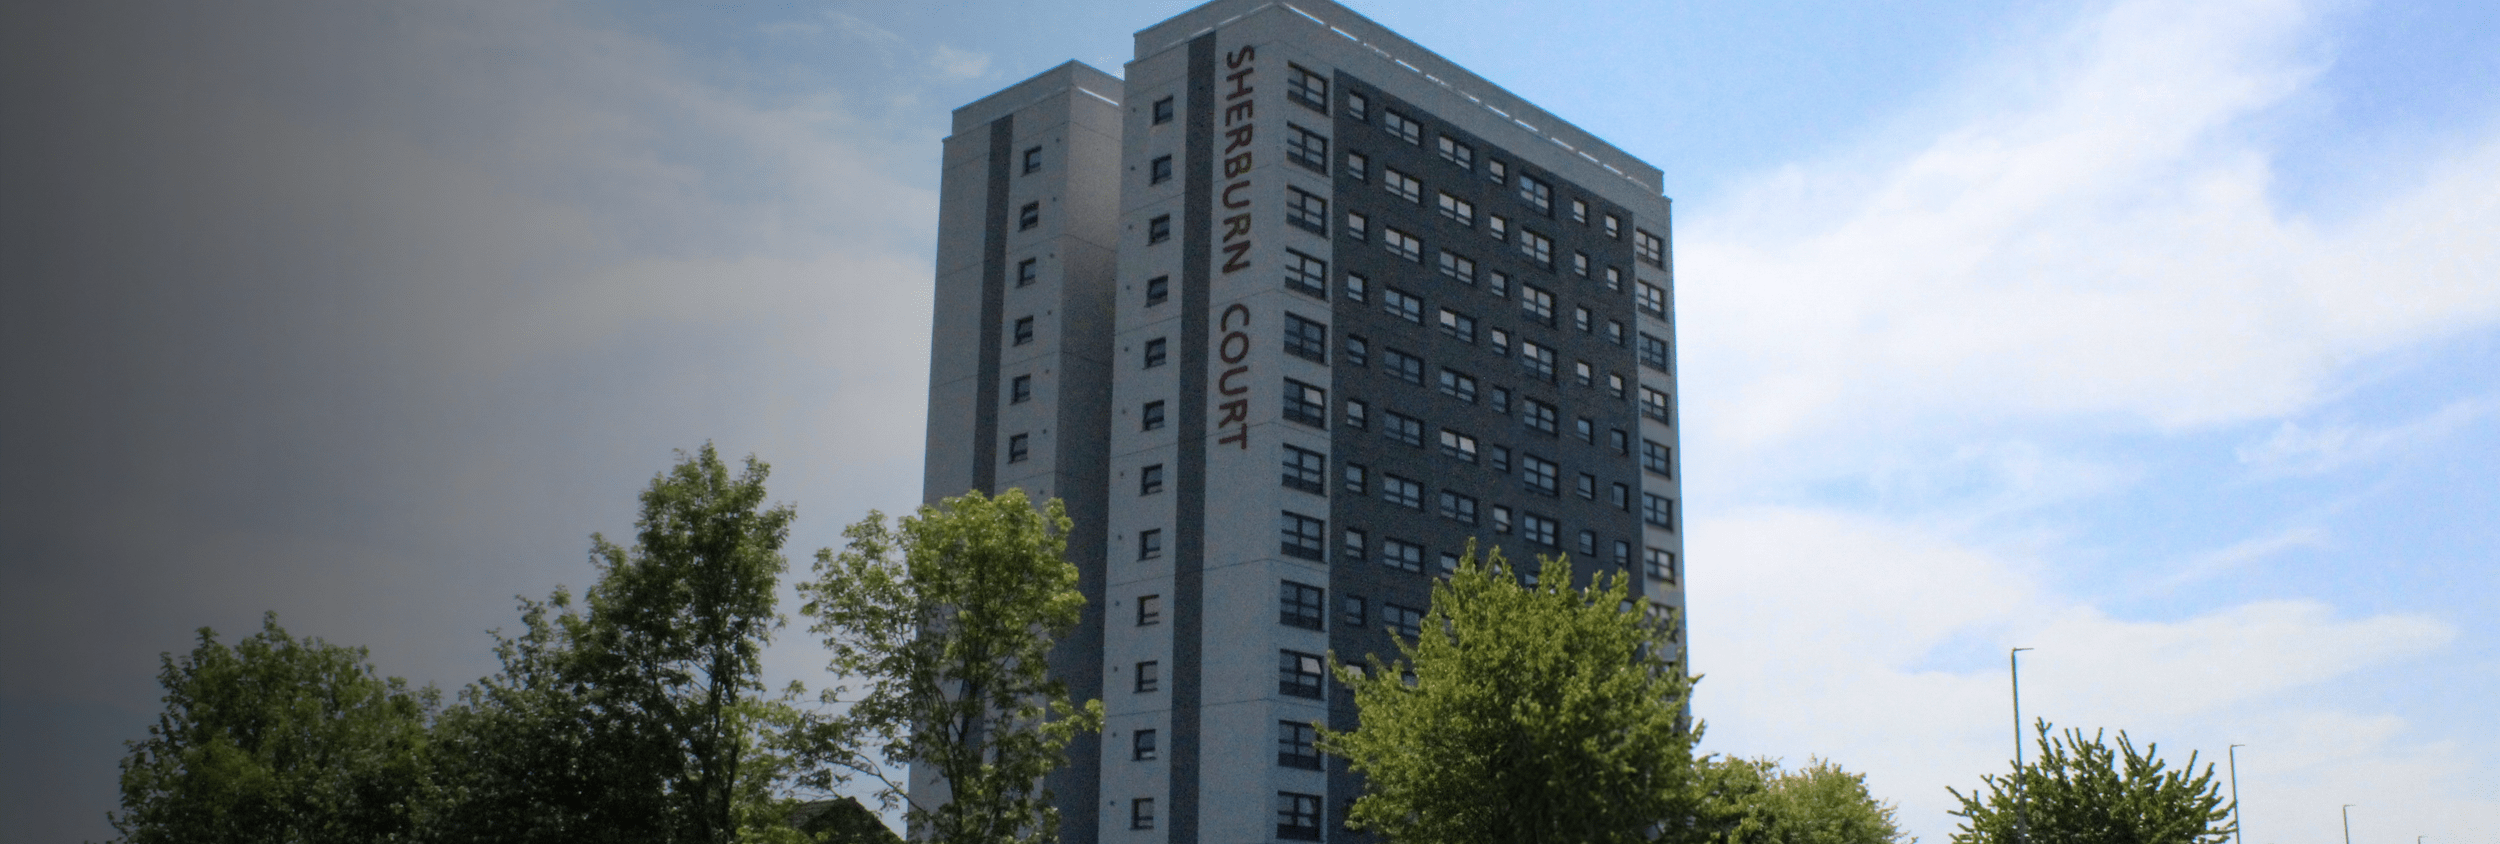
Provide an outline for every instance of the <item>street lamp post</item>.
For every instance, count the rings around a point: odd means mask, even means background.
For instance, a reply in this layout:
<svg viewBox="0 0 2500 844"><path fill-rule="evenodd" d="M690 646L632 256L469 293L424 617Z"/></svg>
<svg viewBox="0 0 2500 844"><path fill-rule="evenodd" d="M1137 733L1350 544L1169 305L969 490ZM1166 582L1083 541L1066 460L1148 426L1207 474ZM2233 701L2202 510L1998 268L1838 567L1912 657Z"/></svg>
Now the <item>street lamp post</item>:
<svg viewBox="0 0 2500 844"><path fill-rule="evenodd" d="M2234 824L2235 840L2239 844L2244 844L2244 826L2236 784L2236 748L2245 745L2239 744L2230 744L2227 750L2230 762L2230 778L2233 807L2232 815Z"/></svg>
<svg viewBox="0 0 2500 844"><path fill-rule="evenodd" d="M2023 760L2023 726L2020 716L2019 691L2019 653L2033 648L2016 647L2009 650L2009 662L2012 696L2016 766L2014 773L2017 802L2016 810L2016 844L2028 844L2027 833L2027 814Z"/></svg>
<svg viewBox="0 0 2500 844"><path fill-rule="evenodd" d="M2345 844L2350 844L2351 840L2349 822L2349 808L2351 808L2356 804L2343 804L2341 810L2345 842Z"/></svg>

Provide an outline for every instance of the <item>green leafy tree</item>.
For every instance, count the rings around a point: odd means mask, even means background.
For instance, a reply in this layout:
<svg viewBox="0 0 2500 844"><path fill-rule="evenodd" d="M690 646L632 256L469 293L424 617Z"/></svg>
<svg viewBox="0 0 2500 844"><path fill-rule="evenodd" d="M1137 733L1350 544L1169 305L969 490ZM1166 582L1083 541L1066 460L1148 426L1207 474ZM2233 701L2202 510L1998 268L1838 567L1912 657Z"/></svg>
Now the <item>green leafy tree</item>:
<svg viewBox="0 0 2500 844"><path fill-rule="evenodd" d="M2017 819L2015 776L2020 776L2028 841L2044 844L2221 844L2229 839L2231 810L2223 796L2210 762L2197 774L2195 752L2179 770L2169 770L2150 743L2140 753L2122 730L2113 749L2098 730L2088 738L2075 728L2055 736L2045 720L2035 722L2039 758L2007 776L1982 775L1983 788L1966 794L1947 787L1963 806L1952 813L1965 819L1951 839L1956 844L2015 844Z"/></svg>
<svg viewBox="0 0 2500 844"><path fill-rule="evenodd" d="M269 613L260 632L228 647L208 628L199 629L197 646L184 657L164 654L160 676L166 707L144 740L131 742L121 766L122 811L111 816L112 825L132 844L243 842L376 842L407 840L416 830L427 748L427 723L437 700L432 688L411 691L401 678L380 679L366 660L367 651L290 636Z"/></svg>
<svg viewBox="0 0 2500 844"><path fill-rule="evenodd" d="M1349 818L1351 825L1380 833L1396 844L1592 844L1701 839L1691 820L1702 810L1691 750L1699 731L1682 714L1693 681L1673 663L1672 617L1652 621L1645 602L1631 600L1626 580L1611 575L1586 588L1574 588L1567 559L1546 558L1532 585L1524 585L1496 548L1481 565L1471 545L1455 573L1435 586L1420 638L1400 641L1398 665L1371 656L1368 670L1339 664L1335 673L1353 692L1361 720L1356 731L1321 730L1321 748L1348 760L1368 781Z"/></svg>
<svg viewBox="0 0 2500 844"><path fill-rule="evenodd" d="M1706 812L1727 844L1904 844L1915 840L1898 829L1895 806L1874 798L1864 785L1864 775L1847 772L1829 761L1814 759L1801 769L1787 770L1775 759L1720 758L1704 763L1711 771L1703 778L1713 786L1704 791L1712 810Z"/></svg>
<svg viewBox="0 0 2500 844"><path fill-rule="evenodd" d="M545 602L522 600L524 631L514 638L497 637L503 671L470 687L442 721L444 753L436 839L447 841L728 842L780 827L771 785L788 767L763 749L759 731L768 731L787 702L763 697L759 653L782 622L773 605L792 508L765 505L767 466L750 456L735 477L710 444L658 475L642 494L635 544L630 549L594 535L592 557L600 573L578 613L562 589Z"/></svg>
<svg viewBox="0 0 2500 844"><path fill-rule="evenodd" d="M831 652L829 670L865 685L856 695L843 686L824 692L823 700L845 709L822 720L799 743L806 757L822 764L810 784L827 789L845 770L877 779L887 801L903 801L913 837L957 844L1042 844L1055 840L1059 821L1041 777L1066 763L1065 747L1078 732L1100 730L1101 702L1072 703L1064 684L1049 677L1047 659L1054 642L1077 623L1083 603L1076 567L1063 559L1070 520L1058 499L1037 510L1020 489L991 498L976 490L890 523L876 511L845 530L846 549L818 553L814 581L800 585L813 626ZM939 790L912 794L907 766L923 766L944 784Z"/></svg>

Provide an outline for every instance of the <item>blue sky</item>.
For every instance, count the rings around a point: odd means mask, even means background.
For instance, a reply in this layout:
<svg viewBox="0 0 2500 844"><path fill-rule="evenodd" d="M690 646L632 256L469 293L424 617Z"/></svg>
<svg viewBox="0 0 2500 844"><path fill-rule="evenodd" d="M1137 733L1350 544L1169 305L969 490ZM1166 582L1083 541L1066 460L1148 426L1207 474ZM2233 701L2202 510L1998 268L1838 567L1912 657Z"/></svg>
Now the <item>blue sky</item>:
<svg viewBox="0 0 2500 844"><path fill-rule="evenodd" d="M2356 841L2487 841L2500 827L2500 630L2500 365L2500 9L2487 4L2228 0L2194 5L2122 3L1361 3L1358 10L1662 168L1675 203L1693 642L1709 751L1835 760L1858 772L1930 843L1952 832L1944 786L1969 787L2008 755L2004 648L2025 645L2025 711L2071 727L2125 729L2177 756L2238 743L2249 842L2337 841L2348 802ZM587 534L625 532L640 484L703 439L773 462L775 495L798 505L797 564L872 507L900 511L917 500L938 146L950 108L1071 57L1117 72L1130 35L1187 3L441 3L382 12L307 1L213 10L177 3L0 10L0 75L13 119L0 132L0 244L13 306L0 312L8 433L0 439L0 720L0 825L33 842L105 837L115 758L154 716L156 658L205 624L236 635L271 608L295 631L370 647L381 671L453 688L492 669L484 629L514 624L510 597L588 581ZM819 681L821 659L793 627L771 656L777 676Z"/></svg>

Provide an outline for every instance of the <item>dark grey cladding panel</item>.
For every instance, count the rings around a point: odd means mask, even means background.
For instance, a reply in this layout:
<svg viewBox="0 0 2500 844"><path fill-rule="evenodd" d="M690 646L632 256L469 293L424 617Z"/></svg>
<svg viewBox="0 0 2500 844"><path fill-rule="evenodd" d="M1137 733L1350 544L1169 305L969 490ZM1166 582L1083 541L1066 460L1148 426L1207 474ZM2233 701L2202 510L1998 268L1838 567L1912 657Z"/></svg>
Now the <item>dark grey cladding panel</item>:
<svg viewBox="0 0 2500 844"><path fill-rule="evenodd" d="M988 494L996 494L999 388L1003 338L1001 334L1004 305L1009 209L1010 156L1014 145L1012 114L991 122L983 238L981 309L978 341L980 353L976 392L976 421L974 433L974 486Z"/></svg>
<svg viewBox="0 0 2500 844"><path fill-rule="evenodd" d="M1171 686L1172 721L1169 745L1169 841L1173 844L1197 844L1200 821L1201 718L1203 654L1205 530L1207 486L1205 476L1208 324L1213 188L1211 157L1213 149L1216 45L1213 33L1193 38L1188 45L1188 89L1183 158L1185 207L1182 238L1180 379L1176 425L1179 467L1175 483L1173 639Z"/></svg>

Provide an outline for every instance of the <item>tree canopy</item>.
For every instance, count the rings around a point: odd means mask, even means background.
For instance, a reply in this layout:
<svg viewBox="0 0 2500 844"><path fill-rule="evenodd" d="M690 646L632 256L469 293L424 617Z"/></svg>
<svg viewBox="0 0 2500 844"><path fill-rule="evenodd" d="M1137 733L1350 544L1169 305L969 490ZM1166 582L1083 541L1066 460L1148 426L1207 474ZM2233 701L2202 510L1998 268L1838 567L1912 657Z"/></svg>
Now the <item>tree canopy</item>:
<svg viewBox="0 0 2500 844"><path fill-rule="evenodd" d="M1905 844L1912 839L1897 827L1895 806L1873 797L1864 784L1864 775L1848 772L1828 760L1812 759L1803 767L1789 771L1775 758L1748 759L1721 757L1705 762L1705 799L1710 805L1704 816L1728 844Z"/></svg>
<svg viewBox="0 0 2500 844"><path fill-rule="evenodd" d="M1953 844L2016 844L2018 778L2022 789L2022 812L2028 841L2061 844L2223 844L2232 834L2231 813L2210 762L2198 773L2195 753L2176 771L2158 758L2157 745L2147 744L2140 752L2122 730L2113 749L2100 730L2087 737L2077 728L2053 736L2049 722L2035 721L2039 758L2005 775L1982 775L1982 787L1968 794L1949 788L1962 807L1951 813L1964 819L1952 838Z"/></svg>
<svg viewBox="0 0 2500 844"><path fill-rule="evenodd" d="M1366 668L1339 664L1335 674L1353 692L1361 723L1353 731L1320 730L1320 747L1347 760L1368 782L1348 821L1400 844L1611 844L1695 838L1689 820L1701 809L1690 750L1699 733L1683 715L1692 680L1677 669L1672 617L1652 617L1645 602L1629 599L1627 580L1610 575L1585 588L1575 588L1567 559L1547 558L1530 584L1508 566L1498 547L1479 563L1472 545L1451 577L1436 584L1419 638L1399 641L1395 664L1372 655Z"/></svg>

